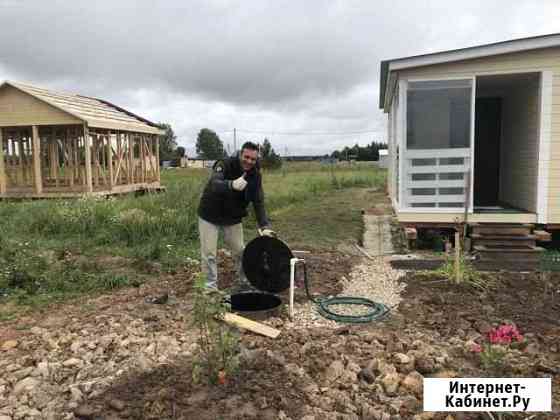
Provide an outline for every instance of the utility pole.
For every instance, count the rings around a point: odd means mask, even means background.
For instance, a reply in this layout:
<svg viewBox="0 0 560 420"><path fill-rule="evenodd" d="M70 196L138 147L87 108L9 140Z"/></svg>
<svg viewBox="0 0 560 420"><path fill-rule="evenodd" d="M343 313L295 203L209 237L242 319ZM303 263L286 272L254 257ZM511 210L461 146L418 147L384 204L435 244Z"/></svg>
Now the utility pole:
<svg viewBox="0 0 560 420"><path fill-rule="evenodd" d="M236 128L234 128L234 153L237 152L237 148L236 135Z"/></svg>

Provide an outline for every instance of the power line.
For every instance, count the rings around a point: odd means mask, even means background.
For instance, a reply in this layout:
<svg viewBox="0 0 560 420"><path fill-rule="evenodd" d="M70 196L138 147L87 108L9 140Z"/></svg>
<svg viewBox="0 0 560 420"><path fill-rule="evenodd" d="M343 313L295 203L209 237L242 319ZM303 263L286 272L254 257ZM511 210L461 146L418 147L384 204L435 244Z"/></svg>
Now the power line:
<svg viewBox="0 0 560 420"><path fill-rule="evenodd" d="M379 131L375 130L360 131L348 132L312 132L314 131L306 132L287 132L267 131L253 130L237 129L232 130L226 130L220 131L223 133L240 132L252 134L275 135L298 135L319 136L323 135L327 136L332 135L332 136L351 135L370 134L375 133L379 133Z"/></svg>

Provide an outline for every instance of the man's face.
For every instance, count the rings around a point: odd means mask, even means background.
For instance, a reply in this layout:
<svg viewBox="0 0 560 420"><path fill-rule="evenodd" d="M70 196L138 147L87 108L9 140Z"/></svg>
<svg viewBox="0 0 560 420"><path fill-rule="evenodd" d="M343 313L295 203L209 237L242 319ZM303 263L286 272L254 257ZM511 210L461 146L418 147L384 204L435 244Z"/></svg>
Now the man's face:
<svg viewBox="0 0 560 420"><path fill-rule="evenodd" d="M247 149L243 149L241 155L241 165L244 171L247 172L251 170L255 165L257 160L258 152L255 150Z"/></svg>

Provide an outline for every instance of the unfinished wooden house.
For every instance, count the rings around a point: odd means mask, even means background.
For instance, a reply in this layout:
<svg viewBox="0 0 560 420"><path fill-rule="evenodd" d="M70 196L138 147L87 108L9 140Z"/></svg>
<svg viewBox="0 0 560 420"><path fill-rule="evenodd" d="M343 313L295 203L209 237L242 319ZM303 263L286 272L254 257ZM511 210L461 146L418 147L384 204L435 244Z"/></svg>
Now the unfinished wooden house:
<svg viewBox="0 0 560 420"><path fill-rule="evenodd" d="M414 233L414 227L452 227L465 222L470 226L475 250L501 258L509 254L513 258L526 256L539 249L535 247L535 240L550 238L546 231L560 230L560 33L429 54L386 60L381 63L380 94L379 106L388 114L388 131L390 155L389 174L389 192L398 221Z"/></svg>
<svg viewBox="0 0 560 420"><path fill-rule="evenodd" d="M0 198L65 198L89 195L109 195L142 190L160 189L159 150L159 137L165 133L155 124L124 109L103 100L74 94L55 92L21 83L4 82L0 87Z"/></svg>

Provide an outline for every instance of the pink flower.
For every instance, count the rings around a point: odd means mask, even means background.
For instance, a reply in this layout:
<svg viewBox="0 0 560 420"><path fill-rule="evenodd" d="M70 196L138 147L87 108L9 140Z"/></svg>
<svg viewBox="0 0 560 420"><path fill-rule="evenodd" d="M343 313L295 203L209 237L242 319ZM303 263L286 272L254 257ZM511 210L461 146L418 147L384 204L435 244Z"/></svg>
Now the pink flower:
<svg viewBox="0 0 560 420"><path fill-rule="evenodd" d="M523 337L515 326L506 324L496 328L492 329L488 334L488 338L491 344L510 344L515 341L519 342L523 341Z"/></svg>
<svg viewBox="0 0 560 420"><path fill-rule="evenodd" d="M481 345L474 343L471 348L471 352L477 353L481 353L482 351L483 350Z"/></svg>

